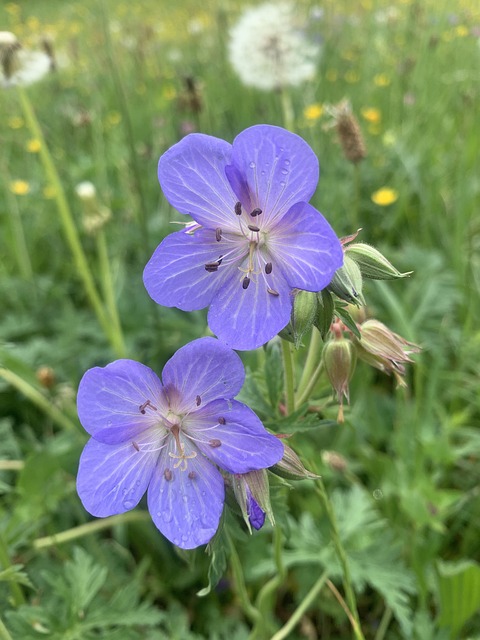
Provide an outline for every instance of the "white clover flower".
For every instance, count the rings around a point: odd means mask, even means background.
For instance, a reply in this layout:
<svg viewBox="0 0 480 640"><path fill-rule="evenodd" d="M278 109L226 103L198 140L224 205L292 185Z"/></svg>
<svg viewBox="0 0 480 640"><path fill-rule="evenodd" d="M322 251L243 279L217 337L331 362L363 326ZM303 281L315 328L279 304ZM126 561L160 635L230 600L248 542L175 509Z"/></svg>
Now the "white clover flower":
<svg viewBox="0 0 480 640"><path fill-rule="evenodd" d="M75 190L77 196L83 201L88 201L94 199L96 196L96 190L95 186L92 182L88 181L84 181L76 185Z"/></svg>
<svg viewBox="0 0 480 640"><path fill-rule="evenodd" d="M21 85L25 86L33 83L39 80L51 70L51 59L46 53L28 50L22 48L15 35L9 32L0 31L0 86L5 87L16 85Z"/></svg>
<svg viewBox="0 0 480 640"><path fill-rule="evenodd" d="M246 10L230 31L228 51L230 62L244 84L265 90L270 90L288 86L296 86L313 77L316 70L316 64L320 51L320 46L310 41L305 34L305 24L298 20L298 9L286 2L275 4L269 2Z"/></svg>

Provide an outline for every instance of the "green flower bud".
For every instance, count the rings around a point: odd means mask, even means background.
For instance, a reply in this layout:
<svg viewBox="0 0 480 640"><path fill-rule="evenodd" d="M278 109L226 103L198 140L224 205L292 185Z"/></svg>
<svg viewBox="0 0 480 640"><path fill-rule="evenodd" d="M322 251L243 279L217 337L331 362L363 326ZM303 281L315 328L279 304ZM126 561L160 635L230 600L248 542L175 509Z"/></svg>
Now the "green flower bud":
<svg viewBox="0 0 480 640"><path fill-rule="evenodd" d="M314 324L321 334L322 339L324 339L328 333L334 317L335 305L331 294L326 288L316 294L317 298L317 309Z"/></svg>
<svg viewBox="0 0 480 640"><path fill-rule="evenodd" d="M289 480L315 479L320 477L306 469L298 456L290 446L283 442L284 448L284 454L281 460L273 466L269 468L270 471L283 478Z"/></svg>
<svg viewBox="0 0 480 640"><path fill-rule="evenodd" d="M300 290L295 293L292 314L292 320L293 334L295 347L298 349L301 343L303 336L310 331L315 321L317 309L317 294L312 292Z"/></svg>
<svg viewBox="0 0 480 640"><path fill-rule="evenodd" d="M408 277L412 272L400 273L376 248L364 243L356 243L348 246L345 250L346 255L354 260L358 266L363 277L368 279L387 280Z"/></svg>
<svg viewBox="0 0 480 640"><path fill-rule="evenodd" d="M341 337L329 341L325 344L322 355L325 371L329 380L337 395L337 399L340 405L337 421L343 423L343 400L344 396L349 402L349 382L355 369L356 359L356 353L351 341L345 338Z"/></svg>
<svg viewBox="0 0 480 640"><path fill-rule="evenodd" d="M251 495L258 505L267 516L274 527L275 523L270 499L268 475L266 469L261 469L241 474L235 474L231 476L232 485L234 494L241 511L244 520L251 534L251 526L249 514L249 500Z"/></svg>
<svg viewBox="0 0 480 640"><path fill-rule="evenodd" d="M359 268L356 262L345 254L344 257L344 264L335 273L332 280L326 289L331 291L341 299L349 303L359 306L365 303L362 293L362 276Z"/></svg>

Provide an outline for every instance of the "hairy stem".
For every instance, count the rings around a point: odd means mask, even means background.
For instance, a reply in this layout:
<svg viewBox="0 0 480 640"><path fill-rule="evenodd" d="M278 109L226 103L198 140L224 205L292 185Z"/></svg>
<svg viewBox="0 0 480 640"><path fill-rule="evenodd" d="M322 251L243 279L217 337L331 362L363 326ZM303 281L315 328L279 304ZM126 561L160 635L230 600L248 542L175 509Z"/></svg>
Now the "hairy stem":
<svg viewBox="0 0 480 640"><path fill-rule="evenodd" d="M281 340L282 347L282 351L284 370L284 386L285 394L286 412L289 416L295 409L295 387L294 374L293 351L293 345L289 342L285 340Z"/></svg>
<svg viewBox="0 0 480 640"><path fill-rule="evenodd" d="M298 399L304 395L304 391L308 386L321 357L320 348L322 341L320 333L316 328L312 328L310 342L300 381L298 385L296 396L297 398L297 406L301 404Z"/></svg>
<svg viewBox="0 0 480 640"><path fill-rule="evenodd" d="M242 609L249 620L255 625L261 620L260 614L256 607L252 603L248 595L244 578L243 573L242 565L233 541L229 535L228 540L230 548L231 560L231 565L236 591L240 601Z"/></svg>
<svg viewBox="0 0 480 640"><path fill-rule="evenodd" d="M312 393L322 373L323 369L323 360L319 359L318 363L309 380L308 383L300 394L297 394L297 399L296 401L298 406L307 401Z"/></svg>

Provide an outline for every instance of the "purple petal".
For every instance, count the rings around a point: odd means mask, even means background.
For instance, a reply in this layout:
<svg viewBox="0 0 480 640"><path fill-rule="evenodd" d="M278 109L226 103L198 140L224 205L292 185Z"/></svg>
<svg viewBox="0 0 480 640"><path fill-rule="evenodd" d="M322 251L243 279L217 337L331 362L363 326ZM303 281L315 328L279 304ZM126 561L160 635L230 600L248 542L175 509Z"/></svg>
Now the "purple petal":
<svg viewBox="0 0 480 640"><path fill-rule="evenodd" d="M279 439L267 432L257 415L247 406L235 400L225 400L221 399L212 402L191 414L184 421L184 427L189 436L195 441L199 449L219 466L230 473L241 474L258 469L267 468L277 463L283 456L283 445Z"/></svg>
<svg viewBox="0 0 480 640"><path fill-rule="evenodd" d="M175 409L177 413L189 412L218 398L232 398L239 393L245 378L244 366L238 355L215 338L206 337L195 340L178 350L166 364L162 374L163 382L171 399L175 404Z"/></svg>
<svg viewBox="0 0 480 640"><path fill-rule="evenodd" d="M268 283L263 271L257 276L253 276L247 289L243 289L241 273L233 272L213 299L210 306L208 316L208 323L210 328L222 341L233 349L244 350L254 350L271 339L289 323L292 304L291 289L280 269L274 269L268 277ZM269 288L279 294L277 295L267 292Z"/></svg>
<svg viewBox="0 0 480 640"><path fill-rule="evenodd" d="M223 508L224 496L224 481L219 471L187 440L185 444L185 455L197 453L196 457L187 459L187 468L182 471L182 465L174 469L173 459L167 454L175 452L175 441L170 437L168 446L162 454L148 490L148 508L155 524L164 536L174 544L185 549L190 549L206 543L212 538L218 527Z"/></svg>
<svg viewBox="0 0 480 640"><path fill-rule="evenodd" d="M343 252L341 244L334 231L322 215L311 205L300 201L292 207L277 226L269 241L269 248L275 259L275 265L279 265L291 287L312 291L319 291L329 284L336 270L343 265Z"/></svg>
<svg viewBox="0 0 480 640"><path fill-rule="evenodd" d="M247 512L251 525L257 530L261 529L264 524L265 520L265 513L258 504L249 492L248 493Z"/></svg>
<svg viewBox="0 0 480 640"><path fill-rule="evenodd" d="M232 163L237 169L240 175L245 176L251 196L252 207L259 207L263 212L263 223L286 212L296 202L309 200L315 191L319 176L318 160L310 146L299 136L279 127L267 125L258 125L249 128L240 133L233 142ZM237 186L239 181L235 181L232 186Z"/></svg>
<svg viewBox="0 0 480 640"><path fill-rule="evenodd" d="M205 264L216 260L230 250L230 245L223 239L217 243L214 230L200 229L192 235L187 234L183 231L176 232L166 237L158 247L145 268L143 277L145 286L152 299L159 304L170 307L174 306L186 311L198 310L209 305L213 297L228 275L228 271L222 268L215 272L206 272Z"/></svg>
<svg viewBox="0 0 480 640"><path fill-rule="evenodd" d="M234 231L237 227L234 211L235 204L238 199L235 195L225 174L225 167L230 163L231 145L223 140L203 134L190 134L165 152L159 160L158 175L161 187L170 204L180 212L189 215L202 225L211 228L231 226Z"/></svg>
<svg viewBox="0 0 480 640"><path fill-rule="evenodd" d="M112 444L136 439L140 433L157 423L159 414L163 412L167 406L164 390L158 377L149 367L132 360L122 359L109 364L104 368L96 367L87 371L80 382L77 399L77 408L80 421L87 432L101 442ZM141 407L148 400L150 404L141 411Z"/></svg>
<svg viewBox="0 0 480 640"><path fill-rule="evenodd" d="M131 442L113 445L101 443L92 438L87 443L81 456L77 478L77 492L86 510L93 515L99 517L104 517L125 512L135 507L143 496L148 486L159 455L158 444L152 445L152 431L146 431L138 440L136 448ZM142 451L143 445L149 451Z"/></svg>

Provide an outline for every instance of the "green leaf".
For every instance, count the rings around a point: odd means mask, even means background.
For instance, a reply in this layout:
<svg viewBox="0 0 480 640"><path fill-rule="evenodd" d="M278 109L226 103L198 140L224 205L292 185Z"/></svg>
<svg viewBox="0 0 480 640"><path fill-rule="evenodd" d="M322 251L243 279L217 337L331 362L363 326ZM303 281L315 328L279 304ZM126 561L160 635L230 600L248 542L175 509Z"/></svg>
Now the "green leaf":
<svg viewBox="0 0 480 640"><path fill-rule="evenodd" d="M0 581L11 582L17 583L22 585L27 586L33 589L34 588L26 572L22 571L24 565L20 564L15 564L0 572Z"/></svg>
<svg viewBox="0 0 480 640"><path fill-rule="evenodd" d="M359 330L354 320L346 309L342 303L337 302L335 305L335 314L340 318L347 328L351 330L354 335L359 339L361 339L361 335Z"/></svg>
<svg viewBox="0 0 480 640"><path fill-rule="evenodd" d="M463 626L473 614L477 613L480 607L480 564L469 560L461 562L453 563L437 562L440 605L440 616L438 622L440 626L449 628L451 638L457 638L459 632Z"/></svg>
<svg viewBox="0 0 480 640"><path fill-rule="evenodd" d="M196 593L199 597L203 597L209 594L213 588L217 585L219 581L225 572L227 564L227 555L228 543L225 530L225 508L218 529L215 535L206 547L206 551L210 557L210 565L208 571L208 585Z"/></svg>

